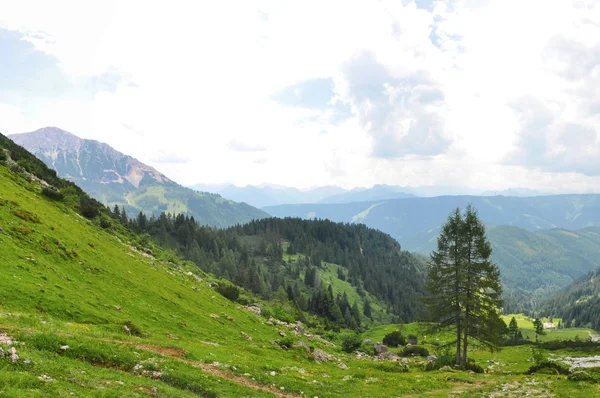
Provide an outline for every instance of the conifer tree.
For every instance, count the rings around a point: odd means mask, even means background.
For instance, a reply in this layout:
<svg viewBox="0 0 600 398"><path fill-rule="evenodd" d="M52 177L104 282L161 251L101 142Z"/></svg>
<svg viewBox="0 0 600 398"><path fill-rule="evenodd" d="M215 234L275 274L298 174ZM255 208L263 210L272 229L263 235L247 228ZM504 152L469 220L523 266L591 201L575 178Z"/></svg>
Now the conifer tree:
<svg viewBox="0 0 600 398"><path fill-rule="evenodd" d="M437 241L437 250L432 253L428 269L427 289L430 294L426 301L430 313L438 328L455 330L456 339L456 352L455 361L457 365L466 365L469 339L474 339L492 349L497 345L500 309L502 305L501 296L502 291L497 266L490 261L492 248L485 234L485 228L472 207L468 206L464 215L457 209L453 211L443 226Z"/></svg>
<svg viewBox="0 0 600 398"><path fill-rule="evenodd" d="M518 325L516 320L513 316L509 324L509 331L511 340L516 341L518 337Z"/></svg>

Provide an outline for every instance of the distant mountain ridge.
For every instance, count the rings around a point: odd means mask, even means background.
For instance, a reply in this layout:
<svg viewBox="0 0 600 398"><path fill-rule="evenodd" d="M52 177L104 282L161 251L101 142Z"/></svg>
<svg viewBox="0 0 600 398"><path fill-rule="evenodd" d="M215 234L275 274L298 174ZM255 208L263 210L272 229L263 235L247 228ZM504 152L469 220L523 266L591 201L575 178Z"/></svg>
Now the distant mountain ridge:
<svg viewBox="0 0 600 398"><path fill-rule="evenodd" d="M376 201L416 197L459 196L471 195L478 196L503 196L526 197L555 195L553 193L523 188L512 188L501 190L489 190L483 192L464 187L442 186L419 186L415 187L395 185L377 184L369 188L359 187L347 189L337 186L324 186L307 189L302 189L268 184L240 186L228 184L196 184L189 187L196 190L217 193L228 199L240 202L244 202L256 207L261 208L281 205L298 204L328 204Z"/></svg>
<svg viewBox="0 0 600 398"><path fill-rule="evenodd" d="M268 185L267 184L258 186L250 185L239 187L234 185L216 186L201 184L197 184L190 187L193 189L218 193L225 198L239 202L244 202L259 208L284 204L311 203L315 203L333 195L346 192L343 188L335 186L326 186L305 190L301 190L297 188Z"/></svg>
<svg viewBox="0 0 600 398"><path fill-rule="evenodd" d="M126 209L130 217L140 211L157 215L162 212L185 213L195 217L200 223L220 227L226 227L265 217L266 213L249 205L227 200L216 194L202 193L183 187L153 168L130 156L124 154L103 143L94 140L82 139L64 130L54 127L47 127L29 133L17 134L9 136L14 142L30 151L50 167L57 171L58 175L74 182L95 198L111 207L115 204Z"/></svg>
<svg viewBox="0 0 600 398"><path fill-rule="evenodd" d="M578 229L593 226L600 226L600 194L574 194L565 195L526 197L516 197L494 196L489 197L471 196L444 196L429 198L411 198L336 204L309 204L283 205L263 208L272 215L282 217L319 218L340 222L359 222L387 233L399 241L405 250L429 253L439 232L439 228L445 221L451 211L458 207L463 208L472 203L478 211L483 221L488 225L506 225L518 227L530 231L555 228Z"/></svg>
<svg viewBox="0 0 600 398"><path fill-rule="evenodd" d="M406 198L413 198L418 196L416 195L405 192L405 188L397 186L383 185L376 185L369 189L361 188L356 188L352 190L335 195L330 196L320 201L319 203L343 203L360 202L382 200Z"/></svg>

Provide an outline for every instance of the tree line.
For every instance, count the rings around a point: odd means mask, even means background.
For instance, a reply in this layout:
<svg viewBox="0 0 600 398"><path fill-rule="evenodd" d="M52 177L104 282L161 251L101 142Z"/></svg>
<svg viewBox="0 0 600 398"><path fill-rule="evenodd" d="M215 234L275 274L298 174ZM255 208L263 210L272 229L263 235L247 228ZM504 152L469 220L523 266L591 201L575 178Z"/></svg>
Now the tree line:
<svg viewBox="0 0 600 398"><path fill-rule="evenodd" d="M182 214L175 215L163 213L156 217L138 213L136 217L130 219L124 209L115 206L111 211L113 218L119 220L138 233L145 234L157 244L171 249L183 257L194 262L203 270L224 278L262 298L271 299L284 296L300 310L323 317L332 325L357 329L362 325L364 317L372 317L372 307L365 292L375 296L398 321L408 322L416 320L418 297L422 292L423 264L419 259L406 252L401 251L399 244L390 236L362 225L344 224L321 220L282 219L270 218L259 220L225 229L218 229L200 224L192 217ZM324 262L339 264L337 273L355 287L361 298L361 302L350 302L346 294L335 294L331 285L319 278L319 271L324 269ZM284 252L288 255L303 254L292 261L284 261Z"/></svg>

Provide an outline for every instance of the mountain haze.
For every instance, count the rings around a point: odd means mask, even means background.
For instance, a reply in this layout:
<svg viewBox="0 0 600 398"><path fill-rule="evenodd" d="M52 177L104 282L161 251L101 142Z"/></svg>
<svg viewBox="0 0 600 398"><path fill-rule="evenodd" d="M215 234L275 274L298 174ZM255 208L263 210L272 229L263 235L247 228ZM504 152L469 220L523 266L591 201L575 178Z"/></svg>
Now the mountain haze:
<svg viewBox="0 0 600 398"><path fill-rule="evenodd" d="M285 204L310 203L316 203L333 195L346 192L343 188L335 186L325 186L311 189L303 190L296 188L265 184L260 186L250 185L240 187L233 185L226 185L221 187L202 184L191 185L192 189L217 193L225 198L239 202L244 202L259 208Z"/></svg>
<svg viewBox="0 0 600 398"><path fill-rule="evenodd" d="M518 227L530 231L553 228L578 229L590 226L600 226L600 194L582 194L530 197L516 197L494 196L490 197L468 196L445 196L429 198L412 198L339 204L305 204L276 206L263 208L272 215L279 217L321 218L339 222L359 222L387 233L399 241L405 250L429 253L439 232L439 228L446 220L451 211L457 207L464 208L470 203L477 209L480 216L487 225L506 225Z"/></svg>
<svg viewBox="0 0 600 398"><path fill-rule="evenodd" d="M9 136L14 142L29 150L61 176L74 182L95 198L111 207L115 205L125 208L131 217L140 211L157 215L162 212L187 213L203 224L224 227L246 222L267 216L264 212L246 204L224 199L219 195L194 191L176 183L155 169L98 141L83 139L56 127L46 127L30 133L17 134Z"/></svg>
<svg viewBox="0 0 600 398"><path fill-rule="evenodd" d="M415 195L410 193L406 193L404 188L396 186L384 185L376 185L371 188L366 189L364 188L358 188L339 194L330 196L320 201L319 203L341 203L360 202L393 199L417 197Z"/></svg>

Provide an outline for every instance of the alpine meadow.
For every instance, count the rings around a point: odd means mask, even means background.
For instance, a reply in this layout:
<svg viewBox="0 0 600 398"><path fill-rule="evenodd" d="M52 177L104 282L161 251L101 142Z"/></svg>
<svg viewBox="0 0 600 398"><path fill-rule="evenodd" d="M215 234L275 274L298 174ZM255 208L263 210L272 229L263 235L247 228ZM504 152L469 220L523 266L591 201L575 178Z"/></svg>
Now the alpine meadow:
<svg viewBox="0 0 600 398"><path fill-rule="evenodd" d="M0 397L287 397L292 398L477 397L600 398L600 3L595 1L432 0L282 1L176 2L25 0L0 6Z"/></svg>

